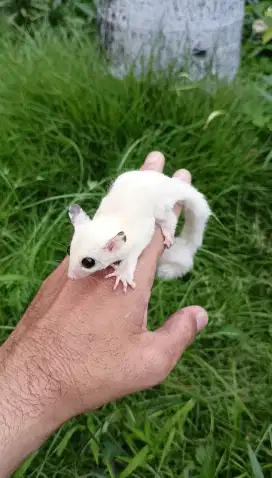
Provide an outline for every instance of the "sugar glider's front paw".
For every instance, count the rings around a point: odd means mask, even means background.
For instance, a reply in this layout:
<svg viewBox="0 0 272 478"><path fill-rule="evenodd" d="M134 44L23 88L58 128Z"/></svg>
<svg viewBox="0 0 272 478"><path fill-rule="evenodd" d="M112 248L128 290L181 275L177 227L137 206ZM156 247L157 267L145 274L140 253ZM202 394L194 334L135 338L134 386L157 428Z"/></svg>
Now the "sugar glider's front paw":
<svg viewBox="0 0 272 478"><path fill-rule="evenodd" d="M136 285L133 279L133 274L131 274L129 270L121 270L120 266L118 269L116 266L116 270L114 272L107 275L106 278L115 277L116 277L115 283L113 289L114 290L116 290L120 282L122 282L123 286L123 290L126 294L128 286L128 284L131 288L135 289Z"/></svg>

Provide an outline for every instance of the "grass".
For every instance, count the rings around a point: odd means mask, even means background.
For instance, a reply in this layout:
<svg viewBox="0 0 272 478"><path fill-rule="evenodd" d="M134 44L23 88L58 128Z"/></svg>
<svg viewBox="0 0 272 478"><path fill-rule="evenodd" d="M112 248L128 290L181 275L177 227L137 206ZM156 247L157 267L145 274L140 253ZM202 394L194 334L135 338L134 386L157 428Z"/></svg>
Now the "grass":
<svg viewBox="0 0 272 478"><path fill-rule="evenodd" d="M185 79L176 82L168 79L155 82L149 77L138 83L131 76L121 83L106 75L90 41L79 36L49 35L44 31L34 40L26 37L17 43L5 36L1 39L0 62L0 127L1 191L0 279L1 297L0 340L5 340L43 280L64 256L72 232L67 217L67 205L77 199L92 214L110 181L120 170L139 167L147 153L154 149L163 151L167 159L166 174L184 166L192 172L195 185L206 194L216 217L210 221L203 248L197 257L195 268L187 281L155 282L148 321L152 328L159 326L171 312L185 305L200 304L208 309L210 317L209 325L188 350L173 372L161 386L112 404L94 413L84 415L67 423L35 454L26 462L16 476L37 477L93 477L175 478L180 477L269 477L272 472L272 448L271 289L271 220L272 156L268 98L241 77L231 87L220 85L215 93L208 94L202 84L193 85ZM210 113L221 110L226 114L214 118L205 129ZM259 116L266 119L260 125Z"/></svg>

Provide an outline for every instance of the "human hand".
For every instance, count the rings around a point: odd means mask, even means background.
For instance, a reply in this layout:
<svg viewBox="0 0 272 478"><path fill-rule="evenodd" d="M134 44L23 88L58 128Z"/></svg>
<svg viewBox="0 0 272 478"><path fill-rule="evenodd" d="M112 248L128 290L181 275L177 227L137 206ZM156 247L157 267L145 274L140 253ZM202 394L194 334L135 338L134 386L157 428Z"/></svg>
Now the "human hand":
<svg viewBox="0 0 272 478"><path fill-rule="evenodd" d="M0 386L0 417L6 425L6 431L0 435L0 456L3 462L1 444L7 436L12 444L10 453L5 452L7 473L14 469L18 462L42 443L62 423L73 416L88 410L92 410L120 397L151 387L163 381L197 333L207 324L208 318L206 312L198 306L188 307L174 314L155 332L148 331L146 325L148 304L158 260L163 251L163 236L158 228L151 243L139 259L135 278L138 287L124 295L121 286L113 293L111 281L105 279L105 271L79 281L70 281L67 277L67 259L49 276L13 333L0 350L1 367ZM164 158L160 153L150 153L142 169L163 170ZM174 174L182 180L190 182L190 174L184 170ZM176 208L176 213L180 215L180 208ZM30 438L25 440L26 430Z"/></svg>

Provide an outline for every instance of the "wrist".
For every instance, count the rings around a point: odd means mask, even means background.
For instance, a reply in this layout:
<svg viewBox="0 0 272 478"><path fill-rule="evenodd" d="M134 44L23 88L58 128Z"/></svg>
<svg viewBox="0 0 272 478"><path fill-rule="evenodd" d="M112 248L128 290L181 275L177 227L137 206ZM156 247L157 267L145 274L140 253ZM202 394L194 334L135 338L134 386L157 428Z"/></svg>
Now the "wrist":
<svg viewBox="0 0 272 478"><path fill-rule="evenodd" d="M26 347L20 340L18 344L10 339L0 348L0 459L1 465L0 478L8 477L24 460L27 456L41 446L44 442L61 424L66 418L59 413L60 408L60 399L59 386L55 377L51 376L47 361L43 362L33 346Z"/></svg>

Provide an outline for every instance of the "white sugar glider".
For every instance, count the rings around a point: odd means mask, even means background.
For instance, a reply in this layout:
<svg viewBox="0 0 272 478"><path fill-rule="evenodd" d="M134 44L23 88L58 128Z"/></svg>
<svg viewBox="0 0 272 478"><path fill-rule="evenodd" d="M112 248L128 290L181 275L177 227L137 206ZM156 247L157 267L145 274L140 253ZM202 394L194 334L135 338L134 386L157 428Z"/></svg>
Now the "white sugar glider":
<svg viewBox="0 0 272 478"><path fill-rule="evenodd" d="M161 173L152 171L132 171L121 174L115 181L92 219L77 205L71 205L69 209L69 215L74 228L74 232L70 247L69 257L68 277L72 279L83 278L109 266L113 267L115 271L105 277L116 277L114 291L121 280L125 293L128 285L135 289L134 275L138 259L153 237L156 223L160 227L164 238L164 243L167 247L162 256L158 266L157 275L162 278L169 279L181 277L193 267L193 259L197 249L201 247L206 224L211 213L209 206L205 198L196 188L175 177L171 178ZM185 221L180 237L174 238L177 221L173 208L176 203L183 204Z"/></svg>

